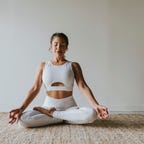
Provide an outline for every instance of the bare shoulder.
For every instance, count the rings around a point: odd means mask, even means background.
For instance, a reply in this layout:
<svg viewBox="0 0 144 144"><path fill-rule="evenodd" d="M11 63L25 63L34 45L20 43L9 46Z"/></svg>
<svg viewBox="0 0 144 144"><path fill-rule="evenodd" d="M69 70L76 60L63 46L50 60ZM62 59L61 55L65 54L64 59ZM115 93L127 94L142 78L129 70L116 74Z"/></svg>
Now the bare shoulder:
<svg viewBox="0 0 144 144"><path fill-rule="evenodd" d="M43 61L40 63L39 70L42 71L45 65L45 62Z"/></svg>
<svg viewBox="0 0 144 144"><path fill-rule="evenodd" d="M45 66L45 62L43 60L40 64L41 67Z"/></svg>
<svg viewBox="0 0 144 144"><path fill-rule="evenodd" d="M79 63L77 62L72 62L72 67L75 77L75 78L78 84L79 82L82 83L80 82L84 83L84 78L83 77L82 70Z"/></svg>
<svg viewBox="0 0 144 144"><path fill-rule="evenodd" d="M81 66L80 65L78 62L72 62L72 66L77 67Z"/></svg>
<svg viewBox="0 0 144 144"><path fill-rule="evenodd" d="M74 71L78 71L81 70L80 64L77 62L72 62L72 67Z"/></svg>

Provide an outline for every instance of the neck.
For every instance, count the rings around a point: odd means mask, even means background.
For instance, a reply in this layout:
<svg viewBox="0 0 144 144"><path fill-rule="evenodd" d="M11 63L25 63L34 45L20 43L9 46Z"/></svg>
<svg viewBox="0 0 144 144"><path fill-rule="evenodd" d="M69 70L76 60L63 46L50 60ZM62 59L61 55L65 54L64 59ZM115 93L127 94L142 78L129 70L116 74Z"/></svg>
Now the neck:
<svg viewBox="0 0 144 144"><path fill-rule="evenodd" d="M52 60L53 62L58 63L65 62L66 61L65 57L54 57Z"/></svg>

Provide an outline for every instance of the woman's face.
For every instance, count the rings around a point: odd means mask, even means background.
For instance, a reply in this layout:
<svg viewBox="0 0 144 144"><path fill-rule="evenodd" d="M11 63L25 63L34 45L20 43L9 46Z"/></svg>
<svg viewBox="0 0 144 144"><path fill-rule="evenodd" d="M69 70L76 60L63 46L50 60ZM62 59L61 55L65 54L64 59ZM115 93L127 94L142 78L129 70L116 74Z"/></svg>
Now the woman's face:
<svg viewBox="0 0 144 144"><path fill-rule="evenodd" d="M67 45L65 41L61 38L57 36L56 35L52 41L51 46L52 53L57 56L64 56L65 53L67 49Z"/></svg>

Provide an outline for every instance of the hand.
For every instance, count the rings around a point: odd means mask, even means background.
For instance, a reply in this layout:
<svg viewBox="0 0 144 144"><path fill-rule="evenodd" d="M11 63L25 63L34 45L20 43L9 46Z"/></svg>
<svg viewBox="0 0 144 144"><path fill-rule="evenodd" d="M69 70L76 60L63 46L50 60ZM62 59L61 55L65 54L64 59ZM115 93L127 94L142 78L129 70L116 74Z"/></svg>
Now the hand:
<svg viewBox="0 0 144 144"><path fill-rule="evenodd" d="M18 109L11 110L9 114L9 120L10 118L9 124L14 124L16 121L17 123L22 113L22 109L18 108Z"/></svg>
<svg viewBox="0 0 144 144"><path fill-rule="evenodd" d="M108 110L106 107L99 105L95 108L95 109L97 113L99 118L101 119L105 119L109 117Z"/></svg>

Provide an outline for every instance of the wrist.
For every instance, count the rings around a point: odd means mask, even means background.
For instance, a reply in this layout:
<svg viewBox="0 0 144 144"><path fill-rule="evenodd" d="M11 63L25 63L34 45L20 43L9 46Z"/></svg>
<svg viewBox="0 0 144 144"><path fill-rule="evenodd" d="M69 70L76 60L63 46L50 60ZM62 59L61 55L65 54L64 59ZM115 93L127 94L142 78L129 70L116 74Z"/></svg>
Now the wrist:
<svg viewBox="0 0 144 144"><path fill-rule="evenodd" d="M26 107L22 106L19 108L23 111L26 109L24 108Z"/></svg>
<svg viewBox="0 0 144 144"><path fill-rule="evenodd" d="M100 104L95 104L92 106L96 109L99 105Z"/></svg>

